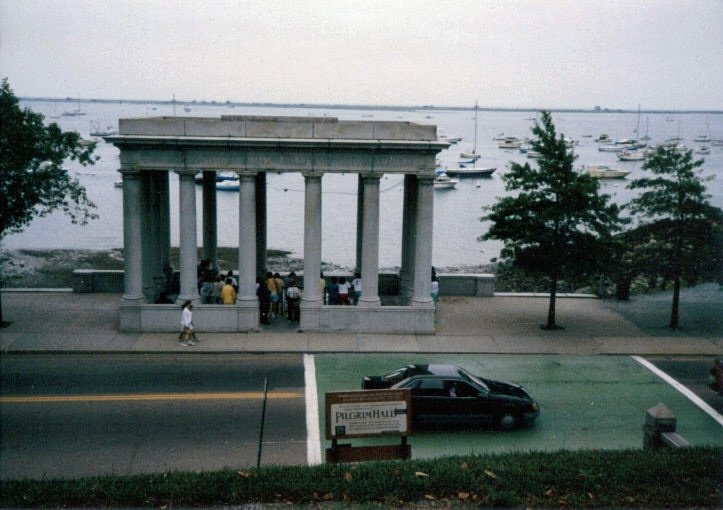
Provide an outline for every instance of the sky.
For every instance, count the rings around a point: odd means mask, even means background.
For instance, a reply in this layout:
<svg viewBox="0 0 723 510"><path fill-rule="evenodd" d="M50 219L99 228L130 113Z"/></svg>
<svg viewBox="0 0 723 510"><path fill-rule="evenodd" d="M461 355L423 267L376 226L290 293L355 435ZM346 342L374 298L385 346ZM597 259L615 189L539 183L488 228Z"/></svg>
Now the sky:
<svg viewBox="0 0 723 510"><path fill-rule="evenodd" d="M328 104L468 106L536 108L591 108L723 110L723 0L236 0L0 0L0 77L7 78L16 96L169 100L174 96L179 100Z"/></svg>

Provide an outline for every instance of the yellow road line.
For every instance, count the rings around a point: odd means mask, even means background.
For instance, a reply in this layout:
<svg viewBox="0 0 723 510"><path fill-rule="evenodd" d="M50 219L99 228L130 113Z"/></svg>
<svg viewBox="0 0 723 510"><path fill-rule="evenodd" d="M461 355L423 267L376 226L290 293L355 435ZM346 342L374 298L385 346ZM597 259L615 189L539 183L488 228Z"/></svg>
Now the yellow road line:
<svg viewBox="0 0 723 510"><path fill-rule="evenodd" d="M0 404L19 403L57 403L90 402L137 401L183 401L206 400L250 400L263 398L263 392L219 392L215 393L178 393L156 394L78 395L48 395L26 396L6 396L0 397ZM287 399L304 397L302 392L268 392L267 399Z"/></svg>

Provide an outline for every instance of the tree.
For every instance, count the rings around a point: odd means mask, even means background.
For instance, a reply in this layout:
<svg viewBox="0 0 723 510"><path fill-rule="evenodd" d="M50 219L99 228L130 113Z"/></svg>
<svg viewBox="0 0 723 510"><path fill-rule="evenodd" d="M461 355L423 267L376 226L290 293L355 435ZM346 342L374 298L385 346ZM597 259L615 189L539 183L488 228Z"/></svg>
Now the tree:
<svg viewBox="0 0 723 510"><path fill-rule="evenodd" d="M723 211L709 204L700 168L705 163L702 159L694 161L691 150L681 152L673 147L661 146L643 163L642 170L652 173L653 177L639 178L630 183L626 188L643 191L638 197L631 200L627 207L634 216L640 220L636 232L639 243L653 249L656 265L641 264L641 258L652 250L638 251L636 266L652 277L659 277L673 283L673 299L669 327L675 330L679 324L679 308L681 280L694 283L703 276L719 269L721 263L719 250L720 228Z"/></svg>
<svg viewBox="0 0 723 510"><path fill-rule="evenodd" d="M532 273L547 276L550 282L550 295L547 322L543 329L557 329L555 309L558 280L563 277L578 277L600 269L611 244L612 235L622 222L617 205L608 203L609 196L599 193L599 183L586 174L576 172L573 167L575 156L562 135L558 137L550 113L542 111L541 124L536 122L532 129L534 137L531 143L532 149L540 154L537 164L539 168L533 169L527 162L523 165L512 163L509 172L503 176L506 190L513 193L487 208L488 212L481 220L493 222L490 228L479 240L497 239L505 242L501 256L511 261L513 265Z"/></svg>
<svg viewBox="0 0 723 510"><path fill-rule="evenodd" d="M94 164L93 147L80 145L80 135L75 132L63 132L55 122L45 126L43 116L28 109L21 109L17 98L11 89L7 79L3 79L0 89L0 242L6 234L19 232L36 217L44 216L58 209L68 215L73 223L84 224L98 216L91 211L96 207L87 195L85 188L75 179L70 177L63 164L66 159L77 160L84 166ZM2 308L0 303L0 323L2 323Z"/></svg>

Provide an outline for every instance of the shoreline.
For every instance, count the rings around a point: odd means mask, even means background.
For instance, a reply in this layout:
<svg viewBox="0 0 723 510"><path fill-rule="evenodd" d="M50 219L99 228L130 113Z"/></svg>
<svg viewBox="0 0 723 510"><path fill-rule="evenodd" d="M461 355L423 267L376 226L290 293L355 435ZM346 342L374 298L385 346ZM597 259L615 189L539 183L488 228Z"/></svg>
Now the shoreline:
<svg viewBox="0 0 723 510"><path fill-rule="evenodd" d="M8 288L55 288L72 287L72 274L75 269L105 269L116 270L123 269L123 250L119 248L101 250L83 249L9 249L0 248L0 286ZM268 270L282 272L303 270L303 259L288 256L290 252L276 249L268 249ZM494 273L494 265L482 265L472 266L467 265L439 268L435 268L438 273L457 274ZM224 270L237 270L237 248L227 247L218 247L218 264ZM344 271L352 272L353 268L342 266L328 262L322 262L322 272ZM174 266L178 268L178 247L171 247L171 261ZM398 271L398 267L379 269L384 272Z"/></svg>

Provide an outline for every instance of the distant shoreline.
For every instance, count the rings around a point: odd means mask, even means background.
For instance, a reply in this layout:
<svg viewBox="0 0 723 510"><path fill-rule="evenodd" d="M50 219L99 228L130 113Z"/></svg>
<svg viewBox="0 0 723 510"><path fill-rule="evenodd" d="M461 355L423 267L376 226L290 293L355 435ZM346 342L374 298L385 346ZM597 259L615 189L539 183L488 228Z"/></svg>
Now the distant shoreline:
<svg viewBox="0 0 723 510"><path fill-rule="evenodd" d="M214 101L198 100L169 100L135 99L80 98L19 97L19 101L29 101L59 103L134 104L176 105L183 106L191 105L225 107L229 108L242 107L289 108L317 108L347 110L419 111L474 111L474 106L409 105L376 105L354 104L290 103ZM623 114L638 113L638 109L592 108L521 107L488 107L479 106L478 111L515 112L537 112L542 110L565 113L616 113ZM714 115L723 114L723 110L702 110L640 109L640 114L709 114Z"/></svg>
<svg viewBox="0 0 723 510"><path fill-rule="evenodd" d="M13 288L53 288L72 287L73 281L72 273L76 269L120 270L124 268L122 248L104 249L7 249L0 247L0 287ZM268 249L268 270L282 272L303 270L303 259L289 256L290 252L284 250ZM237 271L238 266L237 261L238 249L233 247L218 247L218 264L224 270L230 269ZM438 272L451 273L469 273L492 272L494 265L461 266L437 268ZM323 261L321 269L325 272L352 272L354 269ZM178 268L178 247L171 247L171 264ZM389 268L380 268L381 272L394 270Z"/></svg>

